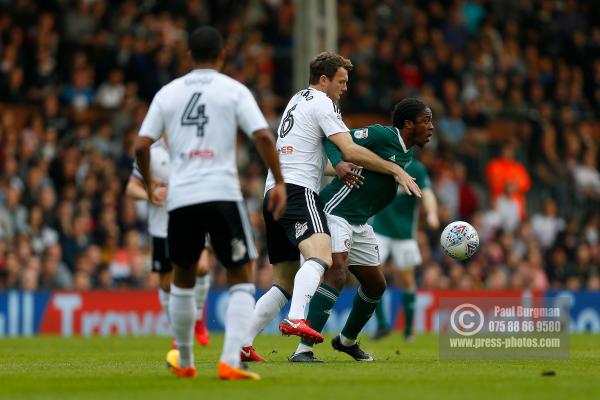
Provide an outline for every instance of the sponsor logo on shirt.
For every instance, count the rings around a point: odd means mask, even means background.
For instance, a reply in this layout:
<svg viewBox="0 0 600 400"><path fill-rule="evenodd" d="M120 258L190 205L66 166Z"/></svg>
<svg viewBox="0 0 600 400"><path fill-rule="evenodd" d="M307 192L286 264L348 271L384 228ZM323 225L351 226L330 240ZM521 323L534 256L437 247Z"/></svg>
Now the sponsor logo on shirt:
<svg viewBox="0 0 600 400"><path fill-rule="evenodd" d="M391 155L393 156L389 157L389 160L395 162L396 158L395 155Z"/></svg>
<svg viewBox="0 0 600 400"><path fill-rule="evenodd" d="M304 234L308 228L307 222L302 223L298 222L296 222L295 227L295 233L296 231L295 237L298 238Z"/></svg>
<svg viewBox="0 0 600 400"><path fill-rule="evenodd" d="M187 158L190 160L197 158L204 159L212 159L214 156L214 152L211 150L206 150L196 149L194 150L189 150Z"/></svg>
<svg viewBox="0 0 600 400"><path fill-rule="evenodd" d="M294 147L292 146L282 146L282 147L278 149L279 153L284 154L289 154L293 153L294 149Z"/></svg>
<svg viewBox="0 0 600 400"><path fill-rule="evenodd" d="M368 129L366 128L364 129L356 130L353 134L356 139L363 139L368 137Z"/></svg>

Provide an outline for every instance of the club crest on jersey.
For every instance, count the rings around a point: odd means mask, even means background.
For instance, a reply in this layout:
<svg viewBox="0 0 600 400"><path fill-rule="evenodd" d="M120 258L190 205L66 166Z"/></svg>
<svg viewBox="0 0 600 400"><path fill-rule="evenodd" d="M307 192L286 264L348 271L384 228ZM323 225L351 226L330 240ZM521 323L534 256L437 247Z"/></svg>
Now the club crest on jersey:
<svg viewBox="0 0 600 400"><path fill-rule="evenodd" d="M295 227L295 237L298 238L304 234L307 231L308 227L307 222L302 223L298 222L296 222Z"/></svg>
<svg viewBox="0 0 600 400"><path fill-rule="evenodd" d="M350 239L345 239L344 242L344 246L347 247L345 248L349 250L351 248L351 244L349 240Z"/></svg>
<svg viewBox="0 0 600 400"><path fill-rule="evenodd" d="M363 139L368 137L368 129L366 128L364 129L360 129L355 131L353 134L356 139Z"/></svg>
<svg viewBox="0 0 600 400"><path fill-rule="evenodd" d="M242 240L238 238L234 238L231 242L231 246L232 262L236 262L240 260L245 256L246 252L246 246Z"/></svg>

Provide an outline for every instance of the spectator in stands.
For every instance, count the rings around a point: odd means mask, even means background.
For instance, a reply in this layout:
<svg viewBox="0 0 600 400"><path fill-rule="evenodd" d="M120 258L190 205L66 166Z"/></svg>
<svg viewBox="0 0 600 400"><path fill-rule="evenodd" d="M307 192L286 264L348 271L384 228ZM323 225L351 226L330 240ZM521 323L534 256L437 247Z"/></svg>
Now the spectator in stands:
<svg viewBox="0 0 600 400"><path fill-rule="evenodd" d="M65 234L65 235L61 241L61 246L63 250L63 260L72 272L75 268L75 263L78 256L85 251L87 247L91 244L91 239L88 232L90 224L91 223L89 214L82 212L74 215L71 231Z"/></svg>
<svg viewBox="0 0 600 400"><path fill-rule="evenodd" d="M72 81L66 85L61 94L62 101L67 105L74 107L76 109L83 109L88 107L93 103L95 96L95 92L92 86L92 70L88 67L82 67L74 70L72 77Z"/></svg>
<svg viewBox="0 0 600 400"><path fill-rule="evenodd" d="M543 250L546 250L555 244L558 234L566 228L565 220L558 216L558 211L556 203L554 200L549 198L545 202L543 209L543 213L539 214L538 213L534 214L531 221L533 231Z"/></svg>
<svg viewBox="0 0 600 400"><path fill-rule="evenodd" d="M600 173L598 170L598 164L595 151L590 150L586 150L583 156L583 160L574 167L573 174L576 189L580 197L584 200L600 200Z"/></svg>
<svg viewBox="0 0 600 400"><path fill-rule="evenodd" d="M6 198L4 204L0 205L0 214L7 214L10 222L10 228L4 233L11 238L15 235L25 231L27 224L27 218L28 212L26 207L21 202L23 187L22 181L18 177L13 177L6 191Z"/></svg>
<svg viewBox="0 0 600 400"><path fill-rule="evenodd" d="M113 69L110 73L107 81L103 82L100 86L97 93L96 98L97 103L102 107L109 109L114 109L120 106L123 100L125 93L124 75L122 70L118 69Z"/></svg>
<svg viewBox="0 0 600 400"><path fill-rule="evenodd" d="M505 192L508 186L511 191L509 195L511 199L515 200L519 206L519 218L522 219L525 215L526 210L525 205L525 196L531 187L531 181L527 169L519 162L515 158L515 143L507 143L502 146L500 155L496 158L491 160L486 167L486 175L491 197L492 204L495 204L496 200Z"/></svg>
<svg viewBox="0 0 600 400"><path fill-rule="evenodd" d="M65 263L62 260L62 251L60 246L57 242L48 246L45 251L43 256L40 277L40 287L48 289L69 289L72 285L72 275Z"/></svg>

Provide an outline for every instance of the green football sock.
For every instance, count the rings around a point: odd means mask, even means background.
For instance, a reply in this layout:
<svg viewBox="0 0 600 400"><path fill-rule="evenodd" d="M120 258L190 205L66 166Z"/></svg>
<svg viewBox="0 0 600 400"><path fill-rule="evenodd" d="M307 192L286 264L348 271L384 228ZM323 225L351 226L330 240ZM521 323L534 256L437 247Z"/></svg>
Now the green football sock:
<svg viewBox="0 0 600 400"><path fill-rule="evenodd" d="M351 312L342 331L342 335L349 339L354 340L358 337L358 335L371 317L380 301L380 298L376 299L372 299L365 295L361 287L359 287L353 301Z"/></svg>
<svg viewBox="0 0 600 400"><path fill-rule="evenodd" d="M331 313L331 311L339 295L338 290L326 284L321 284L317 289L309 304L309 309L307 319L312 329L316 330L318 332L322 331ZM301 340L302 343L308 345L304 340Z"/></svg>
<svg viewBox="0 0 600 400"><path fill-rule="evenodd" d="M415 304L416 293L413 291L407 291L403 293L403 305L405 316L405 329L404 331L406 337L412 335L413 324Z"/></svg>
<svg viewBox="0 0 600 400"><path fill-rule="evenodd" d="M385 315L384 305L384 301L380 301L377 305L375 312L377 323L377 328L380 329L387 329L389 328L389 324Z"/></svg>

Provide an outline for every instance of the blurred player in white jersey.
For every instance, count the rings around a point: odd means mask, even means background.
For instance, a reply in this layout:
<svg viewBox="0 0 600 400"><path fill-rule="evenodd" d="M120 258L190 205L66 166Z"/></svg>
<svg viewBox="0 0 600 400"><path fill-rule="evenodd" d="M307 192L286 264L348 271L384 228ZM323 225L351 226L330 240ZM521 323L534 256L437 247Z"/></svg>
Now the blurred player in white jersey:
<svg viewBox="0 0 600 400"><path fill-rule="evenodd" d="M164 138L153 143L150 150L151 154L151 172L157 184L156 192L158 204L149 203L148 230L152 240L152 252L151 271L159 274L159 287L158 291L160 303L169 320L168 308L172 278L172 269L167 250L167 235L168 215L165 204L170 166L168 149ZM210 340L204 317L204 307L210 286L210 281L208 259L208 251L204 250L198 262L198 271L194 288L196 303L196 321L194 327L194 332L197 342L204 346L209 344ZM150 201L138 166L135 162L126 189L126 195L135 200Z"/></svg>
<svg viewBox="0 0 600 400"><path fill-rule="evenodd" d="M196 373L193 356L194 294L196 263L205 245L205 235L209 232L213 249L218 259L227 269L229 288L229 304L226 312L224 345L216 373L222 379L261 379L257 374L247 371L240 361L241 346L253 312L255 288L252 275L252 264L257 254L248 217L241 193L235 157L237 126L254 140L259 153L273 173L276 181L268 207L278 219L284 211L287 197L273 138L266 121L250 91L242 84L218 72L224 63L223 38L214 28L206 26L195 30L189 38L189 48L194 70L164 86L154 97L140 130L136 145L136 158L149 196L154 204L159 200L154 190L156 184L150 169L151 157L150 148L164 130L168 138L171 167L168 184L167 207L169 213L168 232L168 249L174 272L169 311L179 353L170 370L180 377L194 377Z"/></svg>
<svg viewBox="0 0 600 400"><path fill-rule="evenodd" d="M242 353L242 358L249 361L258 361L255 353L249 342L280 310L291 299L289 315L278 326L284 335L297 335L310 342L319 343L323 341L322 335L309 327L305 320L305 308L313 295L325 270L332 264L330 235L322 203L318 196L326 160L322 141L324 137L332 141L340 150L345 161L379 172L391 175L410 193L420 195L419 189L412 178L397 165L381 158L369 150L353 142L342 119L338 105L341 95L347 91L348 71L352 69L352 63L338 54L323 52L311 61L309 87L295 94L286 107L278 131L277 148L288 195L287 209L281 219L277 221L267 207L275 186L274 176L270 170L266 181L264 210L269 258L274 267L274 286L257 302L248 339ZM300 254L305 260L298 269Z"/></svg>

